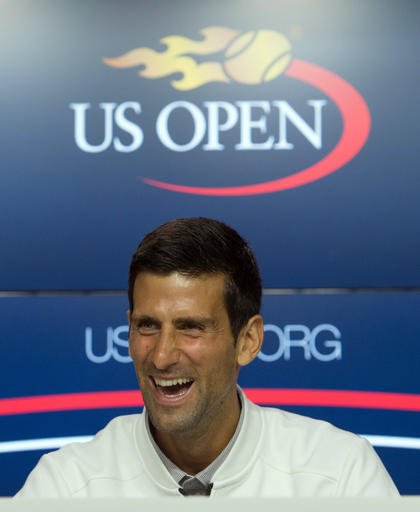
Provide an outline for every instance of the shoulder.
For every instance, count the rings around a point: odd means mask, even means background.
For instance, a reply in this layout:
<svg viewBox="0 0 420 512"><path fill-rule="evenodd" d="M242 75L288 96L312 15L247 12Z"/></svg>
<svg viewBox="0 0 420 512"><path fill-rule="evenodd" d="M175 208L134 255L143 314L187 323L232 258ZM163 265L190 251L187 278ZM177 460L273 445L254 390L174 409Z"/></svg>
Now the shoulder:
<svg viewBox="0 0 420 512"><path fill-rule="evenodd" d="M286 452L293 457L293 461L299 461L303 456L308 462L308 455L315 462L318 458L322 459L329 454L333 454L337 457L345 457L353 450L364 450L368 444L366 440L350 432L340 429L325 421L314 419L275 408L261 407L253 405L252 409L261 416L264 427L264 434L267 442L270 446L270 450Z"/></svg>
<svg viewBox="0 0 420 512"><path fill-rule="evenodd" d="M117 417L113 419L88 442L80 443L71 443L56 451L44 455L29 476L25 485L18 494L22 496L31 495L45 496L53 495L72 495L87 484L90 480L111 478L121 480L130 479L141 471L140 459L136 451L135 434L136 425L140 421L141 415L137 414Z"/></svg>
<svg viewBox="0 0 420 512"><path fill-rule="evenodd" d="M361 441L364 442L360 437L348 431L336 427L327 421L315 419L286 411L277 408L263 407L256 406L260 415L262 415L264 424L268 435L281 431L284 440L292 439L298 448L302 442L306 448L313 444L319 445L321 443L326 442L329 447L331 443L343 444L343 446L348 446Z"/></svg>
<svg viewBox="0 0 420 512"><path fill-rule="evenodd" d="M75 459L88 463L92 459L100 467L106 463L108 458L113 458L118 454L127 450L132 451L133 447L133 431L140 415L128 415L114 418L89 441L84 443L71 443L58 450L47 455L53 457L57 462L66 463Z"/></svg>
<svg viewBox="0 0 420 512"><path fill-rule="evenodd" d="M279 471L294 475L299 475L298 478L322 479L331 482L334 486L336 495L391 495L396 494L396 489L375 451L367 440L353 433L340 429L325 421L314 419L274 408L261 407L251 404L251 411L255 414L260 416L262 424L262 445L261 456L266 464Z"/></svg>

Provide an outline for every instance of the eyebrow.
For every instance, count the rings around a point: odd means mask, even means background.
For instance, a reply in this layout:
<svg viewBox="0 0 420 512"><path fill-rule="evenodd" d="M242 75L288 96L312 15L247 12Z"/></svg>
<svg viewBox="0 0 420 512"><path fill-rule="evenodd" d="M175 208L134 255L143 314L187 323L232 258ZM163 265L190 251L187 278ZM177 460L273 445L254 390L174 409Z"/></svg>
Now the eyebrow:
<svg viewBox="0 0 420 512"><path fill-rule="evenodd" d="M152 317L148 315L132 315L131 320L132 323L136 323L147 322L153 323L159 325L161 325L161 322L155 318Z"/></svg>
<svg viewBox="0 0 420 512"><path fill-rule="evenodd" d="M181 317L174 320L173 323L177 328L185 328L186 326L192 328L201 328L205 329L206 328L215 329L217 325L216 320L212 318L197 316L196 317L190 316L185 317Z"/></svg>

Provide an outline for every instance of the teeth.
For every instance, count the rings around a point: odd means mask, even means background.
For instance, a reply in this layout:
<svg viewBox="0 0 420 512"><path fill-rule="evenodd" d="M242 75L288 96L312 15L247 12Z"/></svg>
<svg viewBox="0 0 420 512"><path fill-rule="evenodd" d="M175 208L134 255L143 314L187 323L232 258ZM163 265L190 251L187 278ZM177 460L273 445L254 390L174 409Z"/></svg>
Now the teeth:
<svg viewBox="0 0 420 512"><path fill-rule="evenodd" d="M186 384L193 381L193 379L189 378L168 379L164 380L164 379L153 378L157 386L163 387L167 387L171 386L180 385Z"/></svg>

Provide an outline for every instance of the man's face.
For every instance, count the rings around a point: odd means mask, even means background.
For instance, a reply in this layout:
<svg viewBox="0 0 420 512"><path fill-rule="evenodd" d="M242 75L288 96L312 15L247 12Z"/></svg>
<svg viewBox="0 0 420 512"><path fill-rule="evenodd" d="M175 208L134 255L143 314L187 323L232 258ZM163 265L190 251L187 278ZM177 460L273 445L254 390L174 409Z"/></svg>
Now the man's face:
<svg viewBox="0 0 420 512"><path fill-rule="evenodd" d="M165 276L145 272L138 275L135 282L133 296L133 311L130 317L130 352L152 425L159 431L169 433L200 433L221 425L237 408L236 382L239 366L237 352L223 298L224 275L206 275L198 277L188 277L175 273Z"/></svg>

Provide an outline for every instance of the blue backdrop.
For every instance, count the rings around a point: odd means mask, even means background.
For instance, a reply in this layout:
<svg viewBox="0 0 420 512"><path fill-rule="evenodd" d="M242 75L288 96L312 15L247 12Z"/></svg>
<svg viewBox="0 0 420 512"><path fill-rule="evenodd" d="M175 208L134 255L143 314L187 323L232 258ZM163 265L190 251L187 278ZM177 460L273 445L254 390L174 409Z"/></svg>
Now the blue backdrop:
<svg viewBox="0 0 420 512"><path fill-rule="evenodd" d="M4 1L0 18L2 76L0 130L0 290L1 347L0 452L2 471L0 494L14 494L42 452L75 436L91 435L114 415L137 410L135 395L85 395L137 389L127 352L126 301L124 293L129 259L141 236L162 222L175 217L209 216L228 222L250 241L260 263L265 289L263 312L266 326L266 340L260 358L242 372L241 385L257 391L262 404L266 388L277 390L276 399L267 405L287 407L369 436L402 492L420 494L419 380L420 240L419 176L417 158L419 4L415 1L270 1L176 2L56 2ZM53 408L49 395L61 395ZM104 397L101 409L94 406L99 396Z"/></svg>

